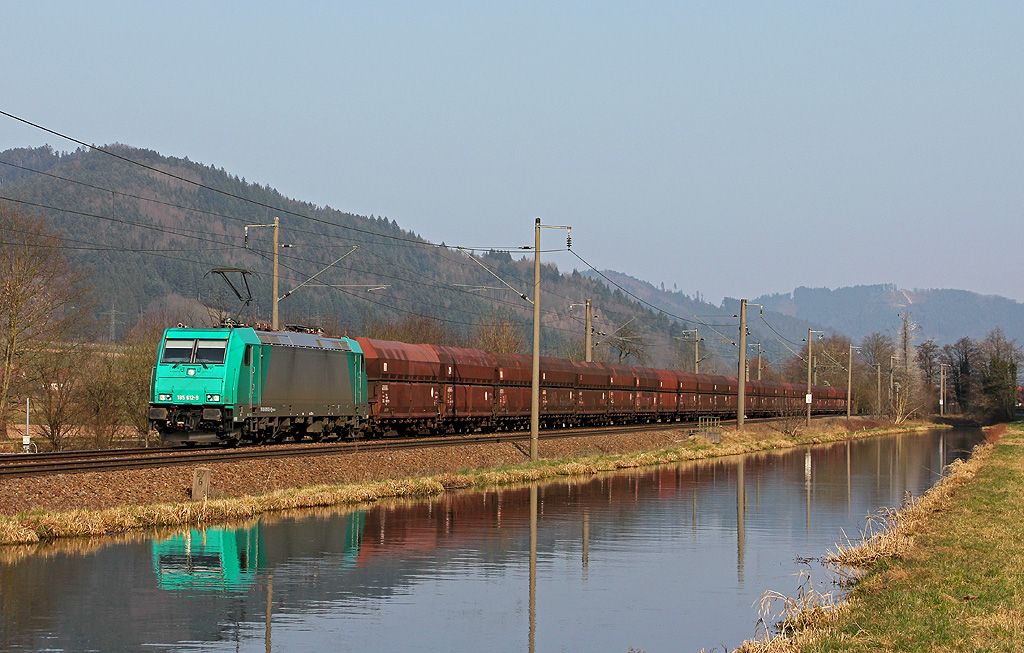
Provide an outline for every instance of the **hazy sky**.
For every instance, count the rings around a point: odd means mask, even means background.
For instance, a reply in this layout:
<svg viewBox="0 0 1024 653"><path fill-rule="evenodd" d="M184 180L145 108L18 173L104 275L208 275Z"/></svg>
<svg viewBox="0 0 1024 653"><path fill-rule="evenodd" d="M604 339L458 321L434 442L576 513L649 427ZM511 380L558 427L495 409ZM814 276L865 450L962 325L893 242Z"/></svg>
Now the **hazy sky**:
<svg viewBox="0 0 1024 653"><path fill-rule="evenodd" d="M534 219L573 226L573 246L589 262L712 299L790 291L797 286L839 286L891 282L906 288L960 288L1024 299L1020 246L1024 191L1024 2L816 2L466 3L32 2L0 0L0 109L95 144L120 142L214 165L294 197L360 214L385 215L430 240L470 246L532 245ZM0 149L47 144L64 151L76 146L0 116ZM562 233L547 231L544 245L565 244ZM584 265L563 255L554 257L565 270Z"/></svg>

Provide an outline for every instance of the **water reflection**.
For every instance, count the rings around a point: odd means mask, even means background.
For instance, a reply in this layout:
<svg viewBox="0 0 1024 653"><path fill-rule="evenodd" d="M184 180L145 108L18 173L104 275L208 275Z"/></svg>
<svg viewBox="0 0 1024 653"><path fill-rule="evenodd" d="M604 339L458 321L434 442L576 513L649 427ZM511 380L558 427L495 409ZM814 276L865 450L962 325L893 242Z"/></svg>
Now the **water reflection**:
<svg viewBox="0 0 1024 653"><path fill-rule="evenodd" d="M253 585L258 571L266 569L266 562L262 548L262 529L259 524L251 528L235 530L221 528L191 529L161 541L153 540L153 564L157 575L157 584L161 589L174 590L187 588L194 590L243 590Z"/></svg>
<svg viewBox="0 0 1024 653"><path fill-rule="evenodd" d="M270 516L237 528L190 529L152 539L117 539L84 553L60 547L0 556L2 621L0 648L86 650L161 648L178 650L407 649L474 650L630 649L681 650L733 646L754 633L756 602L764 590L795 591L795 574L810 567L820 582L826 578L810 559L838 541L840 528L852 533L880 506L900 505L905 493L920 494L936 480L942 467L981 439L976 432L948 431L933 434L895 436L820 447L764 453L489 491L448 494L428 500L384 502L364 510L322 509L303 516Z"/></svg>

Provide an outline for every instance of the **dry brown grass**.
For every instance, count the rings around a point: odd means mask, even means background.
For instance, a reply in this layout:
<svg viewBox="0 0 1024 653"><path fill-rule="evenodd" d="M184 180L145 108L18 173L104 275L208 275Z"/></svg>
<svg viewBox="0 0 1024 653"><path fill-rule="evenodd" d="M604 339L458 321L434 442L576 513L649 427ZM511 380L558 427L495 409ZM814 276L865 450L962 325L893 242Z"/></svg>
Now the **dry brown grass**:
<svg viewBox="0 0 1024 653"><path fill-rule="evenodd" d="M909 501L898 511L882 511L859 540L846 540L829 553L830 564L867 569L848 601L831 610L799 596L795 600L768 593L764 601L785 601L781 636L774 638L761 634L738 649L744 653L770 653L808 651L932 650L937 651L1024 651L1024 574L1024 549L1019 534L1024 494L1024 458L1005 445L999 451L990 441L1001 441L1008 432L1012 434L1003 444L1024 445L1020 432L1003 427L985 430L989 442L978 446L969 460L952 463L944 479L917 501Z"/></svg>
<svg viewBox="0 0 1024 653"><path fill-rule="evenodd" d="M817 423L798 438L780 438L765 427L752 428L741 432L727 430L720 445L710 445L698 438L684 438L678 446L646 452L611 455L592 455L569 460L555 460L455 474L445 473L436 476L317 486L283 490L235 498L217 498L202 502L182 502L124 506L102 510L79 510L64 512L32 512L0 517L0 544L24 544L57 538L93 536L178 525L211 523L251 518L259 514L301 508L367 503L388 497L412 497L431 496L459 488L499 486L532 482L548 477L590 475L595 473L785 448L871 436L880 432L863 429L845 432L846 419Z"/></svg>
<svg viewBox="0 0 1024 653"><path fill-rule="evenodd" d="M944 479L920 497L906 502L900 510L883 508L869 524L860 540L848 540L837 544L836 550L827 552L826 561L831 564L863 569L869 567L882 558L899 558L914 547L914 535L934 513L948 508L957 489L972 479L991 453L991 445L983 444L976 446L969 460L957 460L947 466L948 472Z"/></svg>

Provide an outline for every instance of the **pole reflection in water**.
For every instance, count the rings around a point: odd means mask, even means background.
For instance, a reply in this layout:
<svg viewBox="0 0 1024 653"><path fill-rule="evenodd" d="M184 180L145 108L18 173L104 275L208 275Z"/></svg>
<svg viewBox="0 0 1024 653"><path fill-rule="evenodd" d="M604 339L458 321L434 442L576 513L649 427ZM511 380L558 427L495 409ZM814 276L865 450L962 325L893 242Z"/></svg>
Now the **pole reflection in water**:
<svg viewBox="0 0 1024 653"><path fill-rule="evenodd" d="M272 573L267 576L266 597L265 635L265 653L271 653L272 649L271 641L272 615L273 574Z"/></svg>
<svg viewBox="0 0 1024 653"><path fill-rule="evenodd" d="M811 509L811 495L812 487L811 483L812 475L812 458L810 448L805 453L804 463L805 493L805 498L806 533L810 537Z"/></svg>
<svg viewBox="0 0 1024 653"><path fill-rule="evenodd" d="M536 485L444 494L427 499L383 501L360 510L340 507L289 515L271 514L238 528L189 529L151 541L143 535L38 545L42 555L0 551L4 587L19 587L19 597L5 594L0 619L0 650L173 650L177 651L366 650L695 650L734 646L754 635L758 600L767 589L794 595L798 572L810 569L818 591L834 591L822 569L813 561L882 506L899 506L906 492L919 495L938 479L937 470L982 439L979 433L948 430L940 433L891 437L594 475ZM746 499L751 483L757 488L754 505ZM873 472L891 468L890 479Z"/></svg>
<svg viewBox="0 0 1024 653"><path fill-rule="evenodd" d="M851 450L850 443L846 442L845 450L846 460L847 499L847 505L848 509L852 508L852 486L851 463Z"/></svg>
<svg viewBox="0 0 1024 653"><path fill-rule="evenodd" d="M529 652L534 653L535 649L536 621L536 589L537 583L536 579L537 565L537 523L538 501L538 488L535 484L530 489L530 541L529 564Z"/></svg>
<svg viewBox="0 0 1024 653"><path fill-rule="evenodd" d="M586 577L586 571L589 560L590 519L588 508L583 508L583 533L582 556L582 563L584 578Z"/></svg>
<svg viewBox="0 0 1024 653"><path fill-rule="evenodd" d="M744 536L745 506L746 501L744 480L745 458L740 458L737 465L736 501L737 523L737 577L739 582L743 583Z"/></svg>

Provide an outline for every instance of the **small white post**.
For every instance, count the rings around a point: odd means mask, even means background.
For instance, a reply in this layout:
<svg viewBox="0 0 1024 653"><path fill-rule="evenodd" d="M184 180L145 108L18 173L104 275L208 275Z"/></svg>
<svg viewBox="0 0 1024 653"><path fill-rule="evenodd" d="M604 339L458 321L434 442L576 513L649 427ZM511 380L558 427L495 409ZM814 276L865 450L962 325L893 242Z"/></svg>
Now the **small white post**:
<svg viewBox="0 0 1024 653"><path fill-rule="evenodd" d="M26 412L25 433L23 437L23 448L25 453L29 453L31 448L30 427L30 419L29 415L30 405L30 401L29 397L26 397Z"/></svg>

